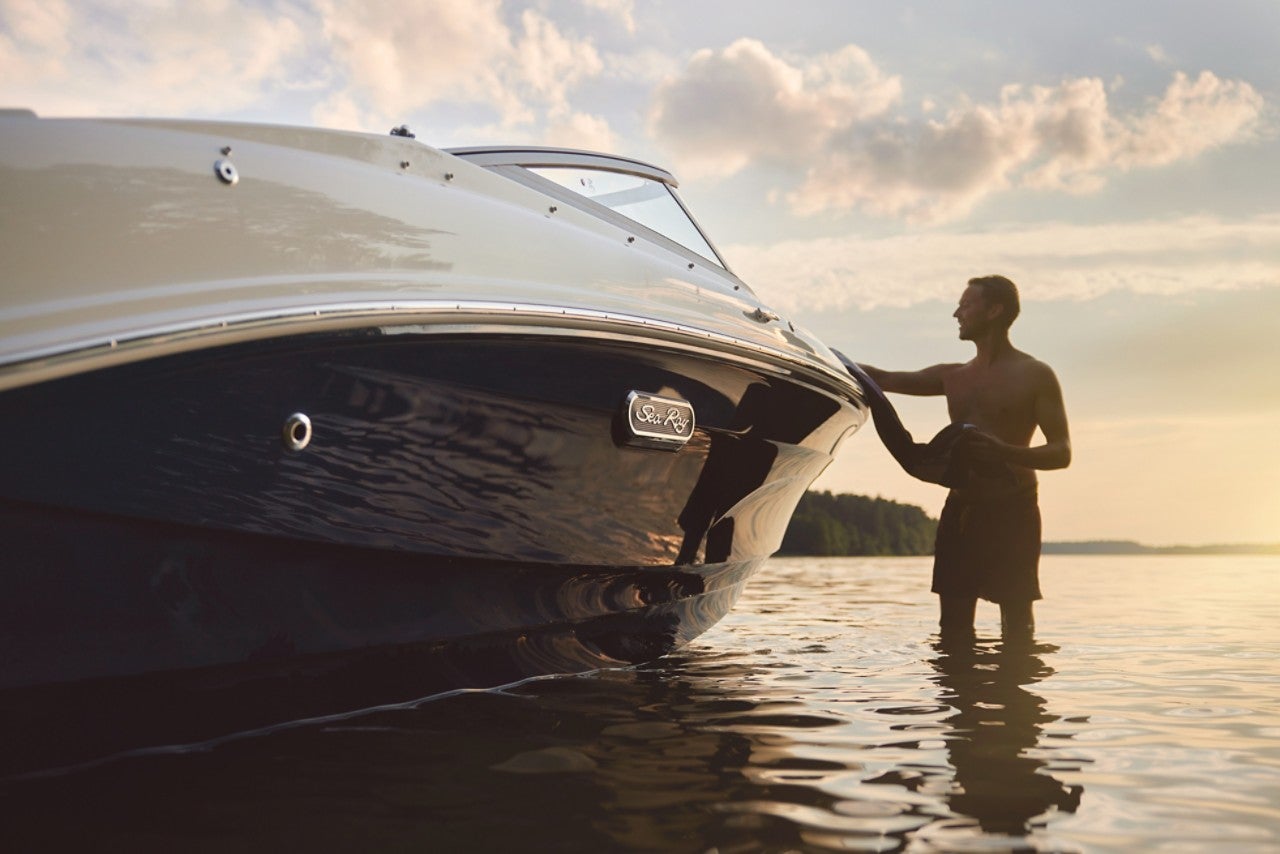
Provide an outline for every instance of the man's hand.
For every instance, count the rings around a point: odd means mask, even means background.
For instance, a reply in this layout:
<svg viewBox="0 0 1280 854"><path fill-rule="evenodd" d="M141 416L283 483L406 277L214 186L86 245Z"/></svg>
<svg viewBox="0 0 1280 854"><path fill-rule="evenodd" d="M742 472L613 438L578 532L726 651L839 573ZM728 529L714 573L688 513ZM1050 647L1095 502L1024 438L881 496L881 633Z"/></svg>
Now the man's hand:
<svg viewBox="0 0 1280 854"><path fill-rule="evenodd" d="M975 428L964 433L964 440L966 453L974 462L994 464L1014 462L1011 458L1017 450L1024 450L1008 444L987 432Z"/></svg>
<svg viewBox="0 0 1280 854"><path fill-rule="evenodd" d="M1070 443L1066 438L1033 447L1025 447L1005 442L993 435L979 429L965 431L965 448L971 460L980 463L1003 463L1031 469L1046 470L1064 468L1070 463Z"/></svg>

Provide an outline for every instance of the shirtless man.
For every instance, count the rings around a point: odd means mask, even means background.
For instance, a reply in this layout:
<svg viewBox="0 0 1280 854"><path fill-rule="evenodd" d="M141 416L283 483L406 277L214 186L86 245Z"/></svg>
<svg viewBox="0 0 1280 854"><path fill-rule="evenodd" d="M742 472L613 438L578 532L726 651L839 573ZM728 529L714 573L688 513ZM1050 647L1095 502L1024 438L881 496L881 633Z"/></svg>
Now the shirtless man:
<svg viewBox="0 0 1280 854"><path fill-rule="evenodd" d="M943 637L973 637L976 600L982 598L1000 604L1003 634L1006 638L1029 637L1034 629L1032 601L1041 598L1037 574L1041 533L1035 470L1064 469L1072 460L1068 424L1059 383L1050 367L1011 346L1008 329L1020 311L1017 287L1003 275L970 279L953 315L958 321L960 339L974 342L977 355L965 364L941 364L912 372L896 372L861 366L884 391L915 395L946 395L951 421L972 424L979 429L969 432L964 450L974 462L1009 464L1005 477L985 476L976 468L965 487L951 489L940 518L936 542L932 592L939 593ZM1029 446L1038 426L1046 439L1044 445Z"/></svg>

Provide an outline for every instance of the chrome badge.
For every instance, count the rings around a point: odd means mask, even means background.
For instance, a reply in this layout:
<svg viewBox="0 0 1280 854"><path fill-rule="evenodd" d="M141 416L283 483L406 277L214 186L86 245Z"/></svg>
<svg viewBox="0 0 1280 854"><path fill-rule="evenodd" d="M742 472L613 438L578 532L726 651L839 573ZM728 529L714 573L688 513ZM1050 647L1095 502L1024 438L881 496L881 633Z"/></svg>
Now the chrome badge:
<svg viewBox="0 0 1280 854"><path fill-rule="evenodd" d="M695 425L694 407L687 401L632 391L627 397L626 418L628 431L627 444L636 446L672 450L678 450L692 437Z"/></svg>

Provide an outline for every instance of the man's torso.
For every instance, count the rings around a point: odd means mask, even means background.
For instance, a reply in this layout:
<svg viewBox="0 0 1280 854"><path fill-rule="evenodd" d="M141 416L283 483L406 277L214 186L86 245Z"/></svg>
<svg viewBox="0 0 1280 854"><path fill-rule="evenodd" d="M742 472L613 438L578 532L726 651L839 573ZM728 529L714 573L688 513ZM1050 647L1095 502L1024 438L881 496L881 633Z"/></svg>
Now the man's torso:
<svg viewBox="0 0 1280 854"><path fill-rule="evenodd" d="M942 378L951 422L971 424L1009 444L1029 446L1037 425L1036 408L1040 363L1024 353L1015 350L1010 356L988 365L979 364L976 360L956 366ZM978 497L984 495L997 496L1023 490L1036 483L1035 472L1029 469L1014 466L1015 480L1012 484L1006 479L988 481L978 478L968 491Z"/></svg>

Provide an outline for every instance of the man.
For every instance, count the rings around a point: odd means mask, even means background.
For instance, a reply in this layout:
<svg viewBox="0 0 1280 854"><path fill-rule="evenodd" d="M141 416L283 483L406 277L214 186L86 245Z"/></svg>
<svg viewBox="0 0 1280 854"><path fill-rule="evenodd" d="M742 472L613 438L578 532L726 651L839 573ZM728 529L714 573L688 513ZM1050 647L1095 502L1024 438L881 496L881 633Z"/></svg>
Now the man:
<svg viewBox="0 0 1280 854"><path fill-rule="evenodd" d="M978 429L965 431L962 451L974 464L963 485L951 489L940 518L936 542L932 591L940 595L941 626L943 637L973 636L976 599L983 598L1001 605L1002 632L1006 638L1029 637L1034 629L1032 602L1041 597L1037 575L1041 533L1035 470L1064 469L1071 461L1069 430L1059 382L1050 367L1011 346L1008 329L1020 311L1017 287L1002 275L970 279L953 316L958 321L960 339L975 343L975 358L963 364L941 364L913 372L891 372L862 364L862 368L883 391L915 395L946 395L951 422L970 424ZM1046 443L1030 447L1037 426Z"/></svg>

